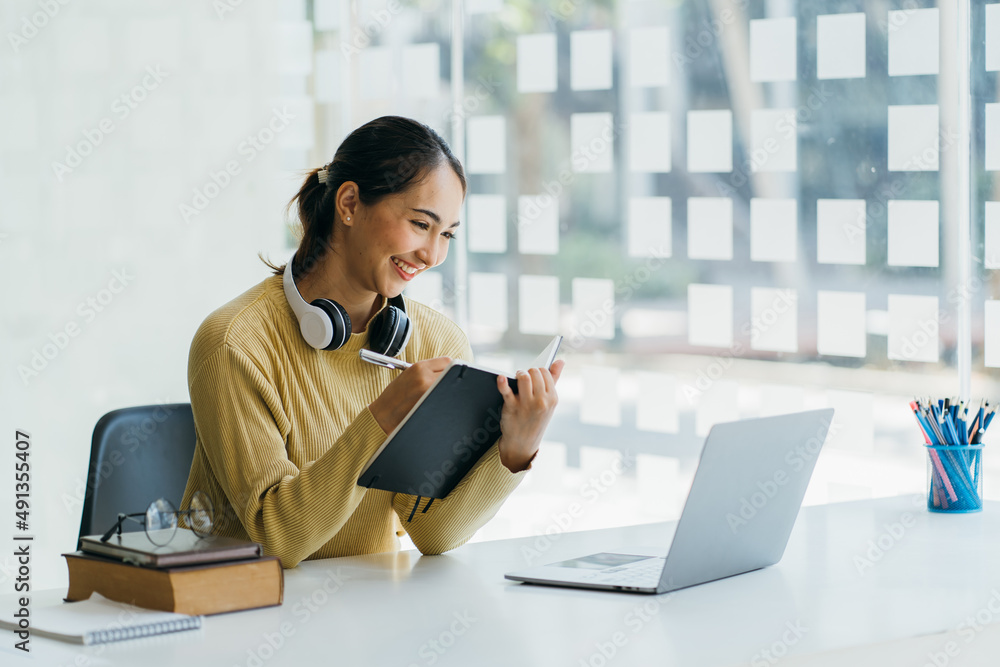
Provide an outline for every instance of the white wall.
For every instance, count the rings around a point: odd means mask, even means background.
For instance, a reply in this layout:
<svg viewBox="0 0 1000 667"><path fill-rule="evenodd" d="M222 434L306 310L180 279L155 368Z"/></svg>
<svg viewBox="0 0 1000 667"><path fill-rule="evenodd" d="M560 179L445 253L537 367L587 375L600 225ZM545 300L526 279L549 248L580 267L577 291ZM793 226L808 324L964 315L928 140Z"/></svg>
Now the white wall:
<svg viewBox="0 0 1000 667"><path fill-rule="evenodd" d="M60 553L75 549L93 427L101 415L118 407L188 400L186 380L187 355L193 332L209 312L269 275L255 255L262 249L281 262L286 232L281 209L296 188L298 177L281 170L312 143L312 116L295 110L302 98L284 96L278 68L286 65L272 37L285 23L273 15L272 3L243 3L219 18L211 3L144 2L140 3L72 2L46 17L36 2L4 2L0 7L0 23L6 36L0 48L0 278L5 286L0 313L0 452L0 516L0 541L6 544L14 531L13 451L16 428L31 433L31 533L35 535L34 588L63 585L66 574ZM231 159L241 170L199 214L186 221L179 210ZM274 109L286 107L297 116L251 159L242 141L268 127ZM0 561L0 592L10 592L11 550L4 548ZM54 162L66 163L68 147L88 154L69 170L54 169ZM87 299L104 299L99 312L87 304ZM128 279L112 285L119 293L107 291L116 274ZM35 31L24 23L45 24Z"/></svg>

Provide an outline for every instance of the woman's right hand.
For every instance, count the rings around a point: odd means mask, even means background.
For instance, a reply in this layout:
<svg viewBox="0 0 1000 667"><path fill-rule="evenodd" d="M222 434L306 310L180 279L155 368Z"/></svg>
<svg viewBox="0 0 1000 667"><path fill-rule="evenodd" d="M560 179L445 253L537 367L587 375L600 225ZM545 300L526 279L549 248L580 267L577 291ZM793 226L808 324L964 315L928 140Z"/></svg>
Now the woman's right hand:
<svg viewBox="0 0 1000 667"><path fill-rule="evenodd" d="M377 399L370 404L369 409L376 421L385 433L389 434L398 426L420 398L434 382L439 374L445 370L452 361L450 357L445 356L419 361L401 372L383 391Z"/></svg>

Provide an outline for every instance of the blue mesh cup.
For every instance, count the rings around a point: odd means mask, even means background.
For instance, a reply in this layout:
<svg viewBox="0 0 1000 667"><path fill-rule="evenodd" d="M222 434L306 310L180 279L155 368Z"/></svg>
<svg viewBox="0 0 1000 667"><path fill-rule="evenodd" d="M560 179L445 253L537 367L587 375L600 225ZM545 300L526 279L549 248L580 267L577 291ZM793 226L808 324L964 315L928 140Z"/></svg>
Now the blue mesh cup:
<svg viewBox="0 0 1000 667"><path fill-rule="evenodd" d="M981 458L983 444L953 446L925 445L928 452L928 510L933 512L954 513L978 512L982 510L983 486Z"/></svg>

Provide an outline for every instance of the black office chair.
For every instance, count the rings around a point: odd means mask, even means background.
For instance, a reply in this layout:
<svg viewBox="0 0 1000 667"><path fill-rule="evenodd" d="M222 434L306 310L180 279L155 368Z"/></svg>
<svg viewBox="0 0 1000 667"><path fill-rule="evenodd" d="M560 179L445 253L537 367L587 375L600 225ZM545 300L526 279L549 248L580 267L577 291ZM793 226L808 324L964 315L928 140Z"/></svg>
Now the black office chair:
<svg viewBox="0 0 1000 667"><path fill-rule="evenodd" d="M173 404L139 406L115 410L104 415L95 425L79 537L102 533L115 524L119 512L143 512L153 500L164 497L179 509L192 462L196 439L190 403ZM123 524L123 531L143 530L138 523L128 521Z"/></svg>

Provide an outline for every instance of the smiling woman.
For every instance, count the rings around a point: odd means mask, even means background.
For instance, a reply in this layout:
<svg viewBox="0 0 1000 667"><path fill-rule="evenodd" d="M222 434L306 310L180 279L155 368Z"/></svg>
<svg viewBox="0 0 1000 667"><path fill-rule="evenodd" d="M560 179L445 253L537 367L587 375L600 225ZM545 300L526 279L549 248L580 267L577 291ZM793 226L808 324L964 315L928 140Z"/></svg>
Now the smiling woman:
<svg viewBox="0 0 1000 667"><path fill-rule="evenodd" d="M196 332L189 357L188 378L197 436L195 453L183 503L198 489L208 494L219 511L219 533L258 541L288 568L305 559L380 552L397 548L404 516L408 533L421 553L439 553L460 546L493 515L529 469L557 401L555 388L563 363L518 373L518 394L513 393L502 375L497 386L504 399L500 439L447 498L412 514L416 497L360 487L355 481L369 459L453 358L473 359L468 339L456 325L435 310L402 296L403 289L416 275L443 262L457 227L467 185L462 166L439 135L423 124L401 117L382 117L357 129L344 140L330 163L311 172L290 205L296 205L303 232L299 247L287 266L270 265L275 274L211 314ZM413 365L400 373L363 363L358 354L362 347L401 357Z"/></svg>

